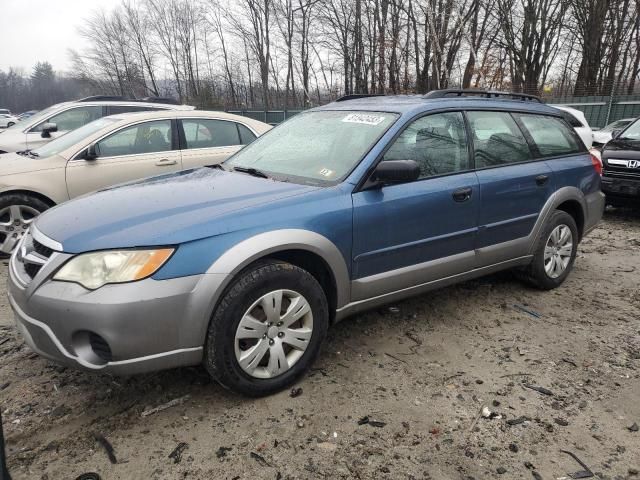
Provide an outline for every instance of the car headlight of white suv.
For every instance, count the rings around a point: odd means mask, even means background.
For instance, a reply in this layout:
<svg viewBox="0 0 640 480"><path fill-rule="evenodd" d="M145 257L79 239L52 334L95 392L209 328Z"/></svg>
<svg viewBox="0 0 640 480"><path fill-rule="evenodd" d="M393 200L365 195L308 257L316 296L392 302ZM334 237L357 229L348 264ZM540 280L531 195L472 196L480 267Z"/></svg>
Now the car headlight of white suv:
<svg viewBox="0 0 640 480"><path fill-rule="evenodd" d="M171 256L174 251L173 247L160 249L114 250L86 253L76 256L67 262L54 276L54 280L73 282L77 283L90 290L94 290L107 284L131 282L144 279L156 272Z"/></svg>

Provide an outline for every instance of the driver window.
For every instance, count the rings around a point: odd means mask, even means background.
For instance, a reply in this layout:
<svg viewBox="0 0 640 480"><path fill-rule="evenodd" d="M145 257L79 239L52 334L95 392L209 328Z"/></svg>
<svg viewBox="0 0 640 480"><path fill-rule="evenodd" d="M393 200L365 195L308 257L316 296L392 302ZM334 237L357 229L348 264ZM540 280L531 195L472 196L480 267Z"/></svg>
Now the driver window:
<svg viewBox="0 0 640 480"><path fill-rule="evenodd" d="M466 132L463 116L461 112L448 112L421 117L410 124L396 140L384 156L383 161L392 160L415 160L420 167L420 178L426 178L434 176L453 173L470 169Z"/></svg>
<svg viewBox="0 0 640 480"><path fill-rule="evenodd" d="M138 124L124 129L100 141L96 145L99 157L107 157L160 152L172 150L172 141L171 120L159 120Z"/></svg>
<svg viewBox="0 0 640 480"><path fill-rule="evenodd" d="M42 122L31 130L33 132L38 132L42 130L42 126L46 123L56 123L59 132L74 130L102 117L102 106L85 106L70 109L59 113Z"/></svg>

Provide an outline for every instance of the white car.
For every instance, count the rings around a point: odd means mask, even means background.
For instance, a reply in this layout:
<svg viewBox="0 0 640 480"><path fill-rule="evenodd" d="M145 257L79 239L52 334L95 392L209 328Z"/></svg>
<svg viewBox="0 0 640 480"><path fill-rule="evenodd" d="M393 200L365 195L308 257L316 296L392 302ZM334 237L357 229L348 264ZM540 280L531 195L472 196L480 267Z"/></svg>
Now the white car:
<svg viewBox="0 0 640 480"><path fill-rule="evenodd" d="M180 110L195 110L194 106L180 105L169 99L152 98L140 100L131 100L118 97L96 96L86 98L72 102L67 102L54 105L0 132L0 154L35 149L68 132L76 129L105 116L130 112Z"/></svg>
<svg viewBox="0 0 640 480"><path fill-rule="evenodd" d="M603 128L593 132L593 140L594 146L600 147L605 144L612 139L612 133L616 130L622 130L635 121L635 118L625 118L623 119L617 120L604 127Z"/></svg>
<svg viewBox="0 0 640 480"><path fill-rule="evenodd" d="M0 114L0 128L5 128L10 127L14 125L19 122L18 118L10 114Z"/></svg>
<svg viewBox="0 0 640 480"><path fill-rule="evenodd" d="M583 112L577 109L565 106L557 105L549 105L564 112L563 116L567 122L571 125L581 138L588 149L592 148L593 140L593 132L587 121Z"/></svg>

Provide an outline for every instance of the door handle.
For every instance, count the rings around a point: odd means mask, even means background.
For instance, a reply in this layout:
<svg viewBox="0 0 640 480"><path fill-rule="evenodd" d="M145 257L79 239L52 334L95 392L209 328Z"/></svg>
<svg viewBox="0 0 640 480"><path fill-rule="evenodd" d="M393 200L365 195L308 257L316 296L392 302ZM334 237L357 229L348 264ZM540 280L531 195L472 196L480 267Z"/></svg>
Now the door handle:
<svg viewBox="0 0 640 480"><path fill-rule="evenodd" d="M157 166L169 166L176 165L178 161L174 160L166 159L161 159L154 164Z"/></svg>
<svg viewBox="0 0 640 480"><path fill-rule="evenodd" d="M472 195L472 188L470 187L465 187L455 190L452 194L452 196L455 202L464 202L470 199Z"/></svg>
<svg viewBox="0 0 640 480"><path fill-rule="evenodd" d="M544 185L548 182L549 178L549 176L545 174L544 174L536 176L535 179L536 183L538 186L542 186Z"/></svg>

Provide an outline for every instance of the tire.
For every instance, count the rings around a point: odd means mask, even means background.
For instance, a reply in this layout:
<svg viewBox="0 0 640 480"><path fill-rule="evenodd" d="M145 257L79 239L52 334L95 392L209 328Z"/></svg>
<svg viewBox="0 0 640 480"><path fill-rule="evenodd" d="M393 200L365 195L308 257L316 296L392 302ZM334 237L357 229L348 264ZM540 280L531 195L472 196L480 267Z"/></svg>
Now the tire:
<svg viewBox="0 0 640 480"><path fill-rule="evenodd" d="M11 193L0 196L0 258L8 258L20 239L24 234L28 228L32 220L39 214L50 208L49 204L36 197L27 194L15 193Z"/></svg>
<svg viewBox="0 0 640 480"><path fill-rule="evenodd" d="M16 124L13 122L8 122L7 125L6 129L7 128L11 127Z"/></svg>
<svg viewBox="0 0 640 480"><path fill-rule="evenodd" d="M286 388L297 380L315 360L327 331L329 321L328 304L324 291L316 279L308 272L296 266L277 260L267 260L258 262L241 272L224 293L210 321L205 344L204 364L211 376L226 388L247 396L257 397L271 394ZM278 292L282 292L281 309L273 308L271 313L282 320L271 325L261 299L276 305ZM289 329L283 324L295 318L297 314L301 315ZM267 349L262 355L254 354L256 360L246 361L253 353ZM304 334L309 339L303 342L292 333ZM293 348L289 341L299 344L298 348ZM249 334L252 338L237 339ZM252 322L257 318L260 324ZM241 358L245 367L241 366Z"/></svg>
<svg viewBox="0 0 640 480"><path fill-rule="evenodd" d="M532 262L523 270L519 272L520 278L533 286L542 290L550 290L559 287L566 279L571 271L575 260L579 238L576 222L572 216L563 211L555 210L546 223L536 243ZM570 253L567 257L556 257L557 270L548 271L548 267L551 267L550 260L545 258L546 246L551 245L551 252L553 252L553 240L550 235L555 232L564 232L563 227L568 229L571 235L570 242L571 242ZM568 244L562 248L556 248L559 256L564 251L568 253ZM566 265L561 271L559 261Z"/></svg>

